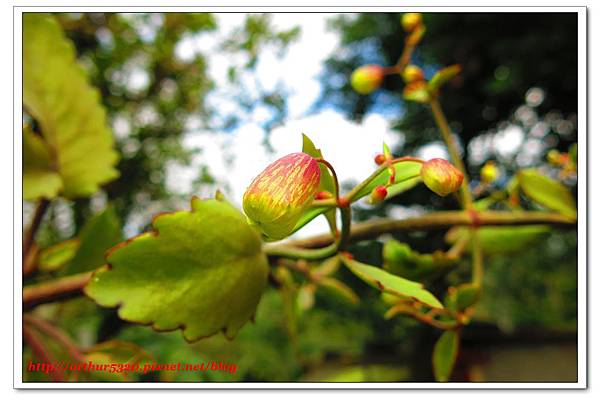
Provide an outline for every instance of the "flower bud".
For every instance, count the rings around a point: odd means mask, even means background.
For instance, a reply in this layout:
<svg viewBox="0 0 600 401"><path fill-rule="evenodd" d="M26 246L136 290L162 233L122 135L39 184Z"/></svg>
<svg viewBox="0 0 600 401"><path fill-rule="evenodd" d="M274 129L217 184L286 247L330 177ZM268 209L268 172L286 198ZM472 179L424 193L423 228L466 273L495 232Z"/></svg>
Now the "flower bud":
<svg viewBox="0 0 600 401"><path fill-rule="evenodd" d="M255 178L245 192L243 199L243 208L250 222L258 227L271 241L284 238L291 233L302 214L310 205L315 196L320 180L320 169L317 161L306 153L294 153L283 157L269 165L266 169Z"/></svg>
<svg viewBox="0 0 600 401"><path fill-rule="evenodd" d="M354 90L360 94L369 94L378 88L382 83L384 75L384 71L382 67L378 65L365 65L357 69L352 73L350 83Z"/></svg>
<svg viewBox="0 0 600 401"><path fill-rule="evenodd" d="M422 17L420 13L406 13L402 15L401 22L403 29L407 32L411 32L415 30L415 28L416 28L422 24Z"/></svg>
<svg viewBox="0 0 600 401"><path fill-rule="evenodd" d="M386 160L386 156L383 154L377 154L374 159L374 160L377 165L382 165Z"/></svg>
<svg viewBox="0 0 600 401"><path fill-rule="evenodd" d="M404 81L408 84L416 81L420 81L424 80L424 74L422 70L422 69L417 66L413 65L410 65L406 66L402 73L402 77Z"/></svg>
<svg viewBox="0 0 600 401"><path fill-rule="evenodd" d="M485 165L481 168L480 173L480 177L482 182L488 184L493 182L498 178L499 174L498 168L494 162L490 160L491 161L487 161Z"/></svg>
<svg viewBox="0 0 600 401"><path fill-rule="evenodd" d="M320 191L315 194L315 199L318 200L322 200L329 199L333 198L333 194L331 192L327 191Z"/></svg>
<svg viewBox="0 0 600 401"><path fill-rule="evenodd" d="M370 195L370 203L372 204L376 204L380 203L385 200L385 199L387 195L387 190L385 186L379 185L373 189Z"/></svg>
<svg viewBox="0 0 600 401"><path fill-rule="evenodd" d="M458 190L462 183L464 176L462 172L446 160L439 158L434 158L424 163L421 170L421 177L428 188L440 196L445 196Z"/></svg>

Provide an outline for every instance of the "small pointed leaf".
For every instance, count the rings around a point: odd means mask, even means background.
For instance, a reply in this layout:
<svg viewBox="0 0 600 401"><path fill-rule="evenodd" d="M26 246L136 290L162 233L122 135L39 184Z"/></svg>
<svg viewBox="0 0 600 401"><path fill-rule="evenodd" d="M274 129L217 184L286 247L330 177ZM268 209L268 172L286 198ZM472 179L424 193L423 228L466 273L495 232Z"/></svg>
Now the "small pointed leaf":
<svg viewBox="0 0 600 401"><path fill-rule="evenodd" d="M392 192L395 185L399 185L410 180L412 185L416 185L420 180L420 175L422 163L411 161L401 161L394 163L395 175L395 183L389 187ZM365 196L369 195L374 188L380 185L386 185L390 179L390 175L386 168L380 174L367 185L349 200L353 201L357 200Z"/></svg>
<svg viewBox="0 0 600 401"><path fill-rule="evenodd" d="M459 346L459 336L457 331L452 330L450 331L445 331L435 344L433 354L433 368L435 377L438 382L447 382L451 376L458 352Z"/></svg>
<svg viewBox="0 0 600 401"><path fill-rule="evenodd" d="M422 284L393 275L379 268L356 261L345 256L340 257L345 266L357 276L368 284L384 292L399 296L408 297L421 302L431 307L443 309L443 307L439 300L432 294L428 291L424 289Z"/></svg>
<svg viewBox="0 0 600 401"><path fill-rule="evenodd" d="M569 217L576 218L577 214L577 207L573 196L568 188L561 183L541 174L534 169L521 170L518 174L518 179L520 187L527 196L536 202L545 207L563 214Z"/></svg>

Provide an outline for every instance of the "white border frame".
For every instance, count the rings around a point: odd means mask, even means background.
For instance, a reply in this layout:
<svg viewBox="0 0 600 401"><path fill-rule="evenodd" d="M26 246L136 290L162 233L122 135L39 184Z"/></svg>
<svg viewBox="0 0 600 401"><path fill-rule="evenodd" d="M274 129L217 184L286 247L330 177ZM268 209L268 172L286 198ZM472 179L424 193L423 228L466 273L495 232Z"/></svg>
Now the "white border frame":
<svg viewBox="0 0 600 401"><path fill-rule="evenodd" d="M588 283L587 260L587 98L587 7L542 7L520 6L494 7L443 7L343 6L279 6L257 7L225 6L194 7L182 6L103 6L99 7L83 6L14 6L13 11L13 101L13 142L14 146L13 203L14 219L13 234L15 239L22 237L22 113L22 13L27 12L154 12L261 12L313 12L317 13L340 12L404 12L408 11L431 12L513 12L534 13L557 12L575 12L578 16L578 164L578 170L578 381L573 383L362 383L308 383L296 382L274 383L269 382L247 383L44 383L22 382L22 274L22 269L21 254L21 241L13 240L13 303L14 342L13 355L13 387L21 389L583 389L587 388L588 372L587 365L588 355L587 342L588 312L587 295Z"/></svg>

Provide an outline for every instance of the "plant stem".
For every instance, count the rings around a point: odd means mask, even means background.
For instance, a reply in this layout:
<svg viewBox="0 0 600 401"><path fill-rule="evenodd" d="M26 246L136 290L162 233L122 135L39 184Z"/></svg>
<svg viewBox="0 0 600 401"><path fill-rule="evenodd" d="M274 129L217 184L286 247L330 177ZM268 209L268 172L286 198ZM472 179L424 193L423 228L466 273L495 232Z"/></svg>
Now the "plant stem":
<svg viewBox="0 0 600 401"><path fill-rule="evenodd" d="M38 203L35 210L32 220L28 228L25 233L23 241L23 261L24 263L31 250L34 243L36 233L39 228L44 215L50 203L50 201L46 199L41 199ZM27 273L24 269L24 273L30 274L34 270L27 271ZM32 264L33 268L36 264Z"/></svg>
<svg viewBox="0 0 600 401"><path fill-rule="evenodd" d="M288 245L284 243L280 244L267 244L263 247L263 251L269 256L283 257L293 259L318 260L326 258L335 254L337 250L337 244L329 234L328 237L329 241L324 248L316 249L309 249L298 247Z"/></svg>
<svg viewBox="0 0 600 401"><path fill-rule="evenodd" d="M25 324L23 327L23 337L24 341L31 347L33 354L37 356L41 362L45 363L49 365L53 365L53 358L49 350L45 346L34 331ZM55 381L61 382L65 381L65 378L60 370L56 369L52 369L50 373Z"/></svg>
<svg viewBox="0 0 600 401"><path fill-rule="evenodd" d="M472 197L469 188L469 181L465 166L459 153L458 148L452 136L450 128L446 118L441 108L438 98L434 96L430 101L430 105L435 121L439 128L443 139L447 146L452 163L465 175L461 187L461 195L463 208L468 209L472 208Z"/></svg>
<svg viewBox="0 0 600 401"><path fill-rule="evenodd" d="M340 194L339 183L337 175L335 170L333 166L327 160L320 158L315 160L318 162L326 166L329 170L331 173L333 177L335 189L335 199L339 201Z"/></svg>
<svg viewBox="0 0 600 401"><path fill-rule="evenodd" d="M89 281L93 272L86 272L77 274L24 287L23 292L23 309L30 309L37 305L56 301L80 295L84 287Z"/></svg>
<svg viewBox="0 0 600 401"><path fill-rule="evenodd" d="M340 208L342 225L339 239L337 249L339 251L344 250L347 246L350 239L351 225L351 207L349 206Z"/></svg>
<svg viewBox="0 0 600 401"><path fill-rule="evenodd" d="M483 256L481 246L479 239L479 234L477 229L472 229L472 243L473 273L472 282L481 288L483 281L484 268L483 261Z"/></svg>
<svg viewBox="0 0 600 401"><path fill-rule="evenodd" d="M473 226L473 213L462 211L445 211L443 212L433 212L417 217L400 220L388 219L377 219L353 224L350 233L350 242L375 238L383 234L411 230L421 230L442 229L454 226ZM577 220L557 213L517 211L513 212L497 211L477 212L477 226L510 226L533 225L551 225L559 227L576 227ZM278 245L299 248L316 248L326 246L333 241L329 234L322 234L310 238L291 240Z"/></svg>

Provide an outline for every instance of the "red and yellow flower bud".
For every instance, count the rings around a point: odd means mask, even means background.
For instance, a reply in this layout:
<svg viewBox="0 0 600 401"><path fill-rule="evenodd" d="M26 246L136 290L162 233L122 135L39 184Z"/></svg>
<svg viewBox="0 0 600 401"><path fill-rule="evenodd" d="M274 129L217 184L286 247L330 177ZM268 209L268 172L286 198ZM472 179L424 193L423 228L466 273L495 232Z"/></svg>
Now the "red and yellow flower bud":
<svg viewBox="0 0 600 401"><path fill-rule="evenodd" d="M491 161L487 161L480 171L480 177L482 182L488 184L493 182L497 180L499 175L498 169L495 163Z"/></svg>
<svg viewBox="0 0 600 401"><path fill-rule="evenodd" d="M409 84L413 82L419 81L423 81L424 79L424 74L422 70L422 69L417 66L413 65L410 65L406 66L402 73L402 77L405 82L405 83Z"/></svg>
<svg viewBox="0 0 600 401"><path fill-rule="evenodd" d="M317 161L306 153L294 153L283 157L271 164L255 178L246 191L243 198L243 208L250 222L258 227L266 237L272 240L282 239L290 234L303 213L310 205L314 198L320 182L320 169Z"/></svg>
<svg viewBox="0 0 600 401"><path fill-rule="evenodd" d="M434 158L424 163L421 170L421 177L428 188L440 196L445 196L458 190L462 184L464 176L462 172L446 160L439 158Z"/></svg>
<svg viewBox="0 0 600 401"><path fill-rule="evenodd" d="M368 94L380 87L384 77L384 69L378 65L367 65L360 67L353 72L351 76L350 82L353 89L360 94Z"/></svg>
<svg viewBox="0 0 600 401"><path fill-rule="evenodd" d="M422 24L422 15L419 13L406 13L402 15L401 22L403 29L407 32L411 32L413 31Z"/></svg>
<svg viewBox="0 0 600 401"><path fill-rule="evenodd" d="M370 203L373 204L378 204L384 201L387 195L387 190L385 186L379 185L373 189L370 195Z"/></svg>
<svg viewBox="0 0 600 401"><path fill-rule="evenodd" d="M322 200L331 199L333 198L333 194L331 192L327 191L320 191L315 194L315 199L318 200Z"/></svg>
<svg viewBox="0 0 600 401"><path fill-rule="evenodd" d="M386 160L386 156L383 154L377 154L374 159L374 160L377 165L382 165Z"/></svg>

